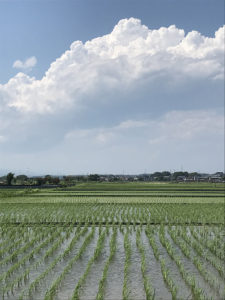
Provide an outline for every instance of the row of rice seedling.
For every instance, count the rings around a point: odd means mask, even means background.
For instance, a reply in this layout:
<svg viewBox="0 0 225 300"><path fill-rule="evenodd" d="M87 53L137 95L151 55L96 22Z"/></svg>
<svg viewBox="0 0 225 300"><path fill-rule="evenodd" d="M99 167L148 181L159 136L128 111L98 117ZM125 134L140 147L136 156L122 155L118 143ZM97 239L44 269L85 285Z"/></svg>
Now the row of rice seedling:
<svg viewBox="0 0 225 300"><path fill-rule="evenodd" d="M194 264L205 281L216 291L220 290L219 289L219 284L217 281L216 277L211 274L204 266L201 261L198 255L193 255L190 250L191 246L191 242L189 239L189 243L186 243L179 239L179 237L175 234L171 233L173 232L171 231L168 232L170 233L172 238L176 244L177 245L178 245L184 255ZM190 244L190 248L189 246Z"/></svg>
<svg viewBox="0 0 225 300"><path fill-rule="evenodd" d="M4 245L7 245L8 244L9 245L4 247L0 251L0 258L2 259L7 255L8 257L9 253L10 253L21 247L21 245L28 241L29 239L29 237L23 237L23 236L18 239L19 240L14 240L14 243L9 244L7 243L7 244Z"/></svg>
<svg viewBox="0 0 225 300"><path fill-rule="evenodd" d="M94 237L95 227L92 227L92 228L91 232L87 235L82 245L79 250L78 254L72 258L71 258L62 272L52 284L45 294L45 299L48 300L53 299L53 298L56 293L58 288L59 288L60 284L69 270L70 270L75 262L80 258L90 242L93 237ZM58 259L58 260L54 265L54 267L56 263L68 254L68 250L65 255L65 251ZM86 227L84 230L86 231Z"/></svg>
<svg viewBox="0 0 225 300"><path fill-rule="evenodd" d="M48 245L50 244L50 248L48 248L40 258L36 260L31 261L31 257L28 258L29 262L28 263L28 267L22 270L22 273L6 285L5 285L3 290L3 294L7 293L7 295L10 290L12 294L15 287L19 287L28 280L30 272L34 269L35 269L49 257L54 255L54 253L61 245L71 232L73 228L67 228L66 234L62 236L61 235L61 231L59 234L56 230L56 233L51 236L50 237L50 238L46 240L35 249L34 248L31 254L33 259L35 253L36 255L40 250L44 248ZM15 271L19 266L21 268L22 264L20 260L17 264L13 265L11 270ZM4 281L7 278L9 270L8 271L5 275ZM56 237L56 241L52 244L52 243ZM24 261L26 257L21 260Z"/></svg>
<svg viewBox="0 0 225 300"><path fill-rule="evenodd" d="M17 260L15 264L14 264L4 273L0 275L0 281L6 281L12 274L14 272L20 268L28 262L30 262L34 257L34 255L38 254L42 249L48 245L48 244L53 242L55 238L61 235L61 231L57 231L54 233L49 237L45 239L39 244L38 245L33 247L31 252L30 252L22 257L21 259Z"/></svg>
<svg viewBox="0 0 225 300"><path fill-rule="evenodd" d="M23 296L29 295L29 297L31 297L33 293L50 272L52 272L57 264L62 260L67 257L69 252L71 251L73 247L82 235L85 235L88 229L86 228L88 227L84 227L83 230L77 230L74 237L73 238L70 242L69 244L64 251L54 258L54 259L51 263L45 270L44 272L43 272L37 277L29 284L28 288L24 289L20 295L19 299L23 299L25 297ZM42 260L44 263L47 257L46 254L45 254L42 259Z"/></svg>
<svg viewBox="0 0 225 300"><path fill-rule="evenodd" d="M200 194L173 194L169 195L166 193L164 194L157 194L121 195L101 195L94 194L86 195L48 195L44 196L40 195L31 195L26 197L6 198L4 200L0 200L0 205L7 204L16 204L20 203L27 204L63 204L68 203L72 204L87 203L85 204L94 203L106 204L117 203L131 204L140 203L152 203L159 204L164 203L179 204L184 203L193 204L212 204L216 203L219 204L223 204L224 198L224 194L208 194L204 195L199 193Z"/></svg>
<svg viewBox="0 0 225 300"><path fill-rule="evenodd" d="M155 297L155 292L150 282L150 279L147 277L146 272L146 263L145 252L144 247L141 241L141 236L140 229L137 229L136 234L136 244L141 256L141 269L144 285L144 287L146 295L146 299L149 300L153 300Z"/></svg>
<svg viewBox="0 0 225 300"><path fill-rule="evenodd" d="M173 300L177 299L177 287L172 278L169 270L165 263L165 260L160 256L157 244L156 244L154 236L154 230L152 230L152 227L147 227L145 231L149 241L149 243L153 251L156 260L160 262L161 270L163 278L171 293L172 298Z"/></svg>
<svg viewBox="0 0 225 300"><path fill-rule="evenodd" d="M88 262L85 270L83 274L80 278L78 282L75 287L71 300L78 300L79 298L79 293L82 286L85 281L88 274L92 265L93 265L94 261L98 259L101 253L102 249L104 245L104 241L107 233L106 229L99 234L99 236L95 250L93 255Z"/></svg>
<svg viewBox="0 0 225 300"><path fill-rule="evenodd" d="M51 189L45 190L41 189L22 195L28 198L30 195L35 196L44 196L53 195L57 196L60 195L64 196L69 195L94 195L98 194L105 195L131 195L154 194L191 194L189 195L196 194L200 194L204 195L211 194L216 193L214 194L224 193L224 189L220 187L207 188L201 187L197 188L191 188L187 186L180 188L180 186L173 186L175 187L168 186L166 187L161 185L155 186L148 189L125 189L125 188L117 190L115 189L107 190L101 189L93 190L95 189L90 190L84 189L80 190L75 188L76 189ZM14 196L21 196L18 191L17 195L14 192Z"/></svg>
<svg viewBox="0 0 225 300"><path fill-rule="evenodd" d="M192 227L190 230L190 231L192 234L191 247L195 250L198 255L202 257L214 267L222 278L224 279L225 278L224 259L224 251L221 251L218 253L217 249L219 249L214 246L211 251L209 248L205 247L205 243L202 240L196 233ZM189 241L190 240L186 238L186 233L184 236L184 239ZM219 253L219 257L218 255Z"/></svg>
<svg viewBox="0 0 225 300"><path fill-rule="evenodd" d="M13 208L10 204L3 205L4 218L0 217L0 223L14 224L19 224L23 223L28 225L37 224L62 223L77 223L81 222L85 223L116 222L129 223L133 222L138 223L189 224L197 223L198 224L223 224L224 220L223 216L222 205L218 204L179 204L181 205L161 203L163 204L149 204L145 203L141 204L106 204L96 203L64 204L43 204L21 204L19 208L16 204ZM21 213L21 205L23 209Z"/></svg>
<svg viewBox="0 0 225 300"><path fill-rule="evenodd" d="M3 234L1 235L2 239L2 242L0 246L0 258L2 259L6 256L7 256L11 253L18 248L22 247L22 245L26 242L30 240L31 235L36 236L37 232L41 231L34 228L33 230L29 229L31 228L25 227L20 224L19 226L12 228L15 230L13 230L9 227L8 232L9 230L9 235Z"/></svg>
<svg viewBox="0 0 225 300"><path fill-rule="evenodd" d="M22 224L20 224L16 227L11 227L7 224L0 226L0 241L1 239L0 245L0 249L5 247L6 245L13 244L17 238L22 238L20 237L28 233L28 230L23 227Z"/></svg>
<svg viewBox="0 0 225 300"><path fill-rule="evenodd" d="M197 243L203 246L205 250L206 249L209 249L211 253L217 257L222 260L224 260L225 244L221 244L221 236L218 238L220 239L216 238L210 240L207 238L197 234L195 230L192 228L190 228L192 236L196 239Z"/></svg>
<svg viewBox="0 0 225 300"><path fill-rule="evenodd" d="M109 267L110 264L113 259L114 256L116 251L116 244L117 232L117 228L114 227L113 229L113 233L110 242L110 253L108 258L105 264L103 271L102 276L99 282L98 292L96 298L98 300L103 300L104 298L104 292L105 282L106 280Z"/></svg>
<svg viewBox="0 0 225 300"><path fill-rule="evenodd" d="M21 247L17 249L0 261L0 266L5 264L12 263L18 258L20 254L24 254L26 251L30 249L32 252L32 248L36 246L35 245L42 241L45 237L46 239L50 231L52 231L51 227L50 229L43 231L45 232L41 231L38 234L33 236L32 239L27 241L25 239L25 243Z"/></svg>
<svg viewBox="0 0 225 300"><path fill-rule="evenodd" d="M159 260L159 253L158 249L154 236L154 227L152 226L147 226L145 230L146 235L148 238L149 243L153 251L154 255L154 256L158 262Z"/></svg>
<svg viewBox="0 0 225 300"><path fill-rule="evenodd" d="M124 236L124 246L125 254L124 271L123 289L122 293L123 297L123 300L128 300L129 298L130 291L129 290L128 284L129 284L128 280L129 276L129 268L131 261L131 247L129 239L128 227L127 230Z"/></svg>
<svg viewBox="0 0 225 300"><path fill-rule="evenodd" d="M167 251L167 252L171 258L176 264L179 270L181 275L185 282L190 288L192 293L192 297L195 299L204 300L206 299L206 296L204 292L198 285L195 277L188 272L185 268L182 262L180 257L176 255L172 246L168 239L165 236L165 228L162 226L160 226L159 238L162 245Z"/></svg>
<svg viewBox="0 0 225 300"><path fill-rule="evenodd" d="M161 271L163 276L163 278L169 289L171 293L172 299L172 300L176 300L177 298L177 287L173 280L171 275L170 272L169 268L166 266L165 261L164 259L160 258Z"/></svg>

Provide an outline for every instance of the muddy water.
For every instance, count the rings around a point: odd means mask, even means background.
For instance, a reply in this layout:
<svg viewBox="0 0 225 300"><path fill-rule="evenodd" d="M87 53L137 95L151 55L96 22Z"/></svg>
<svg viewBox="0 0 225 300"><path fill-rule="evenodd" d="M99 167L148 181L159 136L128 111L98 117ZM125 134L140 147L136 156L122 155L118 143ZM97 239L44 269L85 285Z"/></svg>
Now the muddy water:
<svg viewBox="0 0 225 300"><path fill-rule="evenodd" d="M70 272L67 273L59 289L55 298L55 299L60 300L65 299L69 299L71 298L77 283L80 278L84 272L88 262L91 257L93 256L94 250L96 246L98 238L98 232L97 228L96 228L94 237L92 239L90 243L87 247L81 258L75 262ZM83 241L76 247L79 247L79 249L83 242ZM75 256L78 252L78 251L72 255ZM91 230L90 228L89 231Z"/></svg>
<svg viewBox="0 0 225 300"><path fill-rule="evenodd" d="M37 300L41 300L44 299L44 296L47 290L48 289L49 289L52 284L63 271L69 260L75 256L78 252L84 240L88 233L87 232L85 236L81 236L79 240L77 242L72 250L67 257L58 263L55 267L45 278L45 279L38 288L37 292L34 293L33 298L33 299ZM44 269L39 271L43 271L47 268L43 266L41 267ZM30 299L29 297L26 299ZM63 253L63 252L64 251L60 252ZM42 272L38 273L41 274L41 273Z"/></svg>
<svg viewBox="0 0 225 300"><path fill-rule="evenodd" d="M217 283L217 287L215 288L214 289L214 296L222 299L225 298L224 289L225 286L224 281L214 266L208 261L203 257L198 255L196 251L192 248L189 248L192 257L193 257L197 256L200 261L205 269L215 278ZM210 257L214 259L218 263L224 266L224 264L222 260L220 260L215 256L208 250L202 246L204 250L206 257ZM198 241L191 235L190 235L193 240L196 241ZM210 290L213 289L211 286Z"/></svg>
<svg viewBox="0 0 225 300"><path fill-rule="evenodd" d="M195 266L194 263L183 254L181 250L173 241L169 234L167 234L167 237L175 250L175 253L180 257L186 271L191 275L195 277L196 282L198 286L202 289L209 299L221 299L217 297L219 296L214 294L216 293L208 286L208 285L202 277L201 275Z"/></svg>
<svg viewBox="0 0 225 300"><path fill-rule="evenodd" d="M155 240L158 247L161 258L163 258L173 280L177 287L178 287L177 296L178 299L190 299L191 292L182 278L178 268L177 267L176 263L172 260L168 254L166 249L160 244L158 233L156 233L155 236Z"/></svg>
<svg viewBox="0 0 225 300"><path fill-rule="evenodd" d="M141 235L143 244L145 249L145 253L147 268L147 275L150 279L150 282L155 292L155 299L162 300L170 300L172 299L170 291L169 291L164 282L163 277L161 271L160 263L155 259L153 251L150 245L147 237L143 230Z"/></svg>
<svg viewBox="0 0 225 300"><path fill-rule="evenodd" d="M59 239L59 237L54 239L54 241L41 249L37 254L34 254L34 258L29 261L27 261L25 267L24 265L24 270L27 268L31 268L31 270L29 276L29 281L27 281L27 283L33 281L46 267L48 265L53 261L55 257L62 253L64 250L68 245L74 236L77 229L73 229L73 230L68 238L64 240L62 244L54 251L53 255L47 259L43 262L43 260L35 269L35 264L40 260L42 256L44 256L47 250L51 248L54 243ZM19 274L21 273L14 272L16 273L13 273L11 277L10 276L11 281L15 278L19 276ZM64 236L64 232L62 232L60 237ZM22 272L23 274L23 270L19 269L20 272Z"/></svg>
<svg viewBox="0 0 225 300"><path fill-rule="evenodd" d="M220 299L225 299L225 289L224 291L225 286L224 279L222 279L222 278L217 270L213 267L211 263L207 261L202 257L198 257L201 262L203 266L212 276L215 279L216 283L216 287L213 288L214 290L214 295ZM193 257L196 255L196 251L195 253L192 249L192 253ZM210 256L210 253L205 254L208 256ZM221 264L224 268L224 264L221 263ZM212 289L212 287L210 288Z"/></svg>
<svg viewBox="0 0 225 300"><path fill-rule="evenodd" d="M124 242L123 235L118 229L117 238L117 246L115 256L113 260L109 266L107 278L106 280L105 291L104 299L107 300L112 300L116 299L118 300L122 300L123 281L124 273L124 264L125 256L123 242Z"/></svg>
<svg viewBox="0 0 225 300"><path fill-rule="evenodd" d="M96 298L98 291L99 282L102 277L102 273L104 268L105 263L109 256L110 250L110 248L109 243L111 238L111 234L109 234L106 238L103 249L102 249L100 257L94 262L86 279L83 285L82 286L79 296L80 296L80 300L83 300L96 299Z"/></svg>
<svg viewBox="0 0 225 300"><path fill-rule="evenodd" d="M129 270L129 283L128 287L130 291L130 299L133 300L141 300L146 299L146 296L144 288L142 275L141 270L141 258L138 250L136 244L136 233L134 230L129 236L132 251L131 252L131 264Z"/></svg>
<svg viewBox="0 0 225 300"><path fill-rule="evenodd" d="M31 267L31 270L29 275L29 279L24 282L22 286L18 287L16 286L14 289L14 295L10 294L6 297L5 298L5 299L10 300L19 298L20 293L28 288L29 284L35 280L40 274L46 270L46 269L51 263L55 258L57 256L61 254L70 242L72 239L76 231L76 229L74 229L72 233L70 235L68 239L64 240L64 241L54 253L54 256L52 256L47 259L43 262L43 260L35 269L35 263L40 259L42 255L44 255L47 250L51 248L51 245L48 245L48 247L42 249L38 255L35 255L32 261L28 261L26 265L27 268ZM19 273L14 273L10 278L11 282L15 276L15 278L19 276ZM29 295L28 297L24 296L24 299L30 299ZM34 299L38 299L39 295ZM33 263L33 268L32 266ZM51 276L50 274L49 277ZM42 299L44 298L39 298Z"/></svg>

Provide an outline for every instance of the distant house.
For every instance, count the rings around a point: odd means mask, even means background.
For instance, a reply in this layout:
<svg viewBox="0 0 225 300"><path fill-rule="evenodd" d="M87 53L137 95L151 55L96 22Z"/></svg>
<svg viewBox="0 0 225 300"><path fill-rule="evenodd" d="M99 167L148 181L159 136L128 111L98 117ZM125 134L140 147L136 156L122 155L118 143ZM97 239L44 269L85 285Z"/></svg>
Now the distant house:
<svg viewBox="0 0 225 300"><path fill-rule="evenodd" d="M208 182L210 177L210 175L208 174L200 174L198 178L198 181L203 182Z"/></svg>
<svg viewBox="0 0 225 300"><path fill-rule="evenodd" d="M214 182L222 182L223 180L222 176L219 174L215 174L209 177L209 181Z"/></svg>
<svg viewBox="0 0 225 300"><path fill-rule="evenodd" d="M178 181L186 181L187 180L186 176L179 176L175 179Z"/></svg>
<svg viewBox="0 0 225 300"><path fill-rule="evenodd" d="M171 175L166 175L168 176L163 176L163 181L170 181L171 179Z"/></svg>

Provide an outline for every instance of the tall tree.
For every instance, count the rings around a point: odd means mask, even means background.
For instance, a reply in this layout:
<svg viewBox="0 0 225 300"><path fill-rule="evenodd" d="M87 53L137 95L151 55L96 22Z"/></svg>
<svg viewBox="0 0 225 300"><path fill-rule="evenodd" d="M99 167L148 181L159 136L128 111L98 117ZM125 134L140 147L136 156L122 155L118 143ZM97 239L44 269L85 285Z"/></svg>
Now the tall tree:
<svg viewBox="0 0 225 300"><path fill-rule="evenodd" d="M14 178L14 173L10 173L12 172L8 173L6 177L7 182L8 183L6 184L11 186L13 178Z"/></svg>

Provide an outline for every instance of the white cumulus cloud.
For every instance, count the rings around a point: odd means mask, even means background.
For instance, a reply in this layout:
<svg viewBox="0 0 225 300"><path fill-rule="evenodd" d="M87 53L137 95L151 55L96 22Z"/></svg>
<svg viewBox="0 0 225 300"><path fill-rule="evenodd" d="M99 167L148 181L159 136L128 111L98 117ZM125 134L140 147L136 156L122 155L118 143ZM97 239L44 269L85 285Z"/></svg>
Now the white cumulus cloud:
<svg viewBox="0 0 225 300"><path fill-rule="evenodd" d="M19 60L16 60L13 64L13 68L21 69L24 70L31 69L37 64L37 60L35 56L31 56L33 57L27 58L27 59L23 61Z"/></svg>
<svg viewBox="0 0 225 300"><path fill-rule="evenodd" d="M53 62L40 81L23 73L19 73L5 84L0 86L0 98L5 105L22 112L45 113L53 112L72 107L78 109L104 101L109 101L111 92L126 95L127 91L144 81L149 88L154 90L155 82L164 86L170 84L177 85L181 82L187 82L191 79L202 79L219 80L223 79L224 67L223 57L224 49L224 27L217 30L214 37L205 37L201 33L194 31L185 34L184 29L179 29L174 25L153 30L141 24L139 19L132 18L120 20L111 33L86 42L76 41L72 43L69 49ZM36 58L32 57L25 61L16 61L13 66L22 69L30 68L36 64Z"/></svg>

